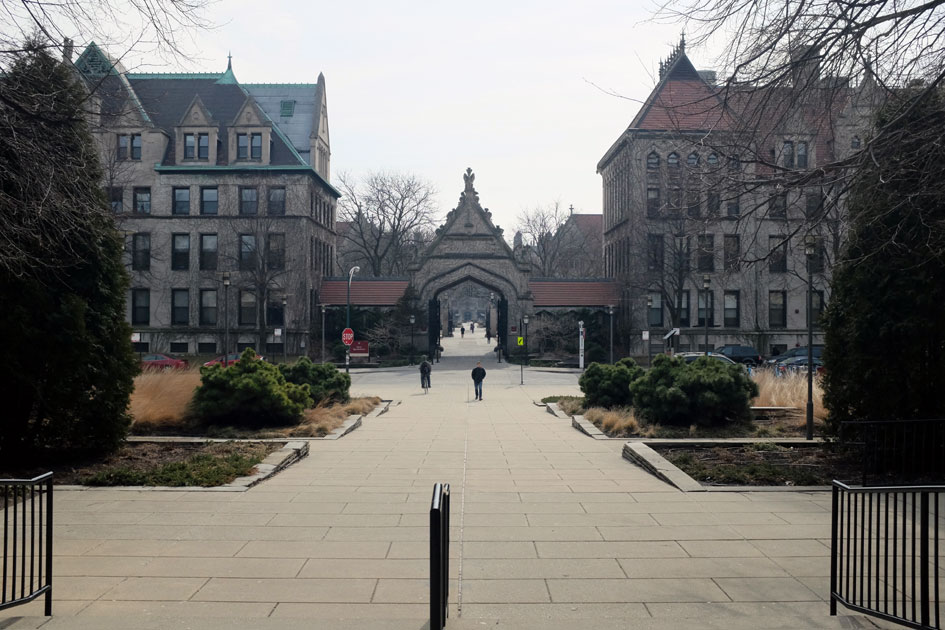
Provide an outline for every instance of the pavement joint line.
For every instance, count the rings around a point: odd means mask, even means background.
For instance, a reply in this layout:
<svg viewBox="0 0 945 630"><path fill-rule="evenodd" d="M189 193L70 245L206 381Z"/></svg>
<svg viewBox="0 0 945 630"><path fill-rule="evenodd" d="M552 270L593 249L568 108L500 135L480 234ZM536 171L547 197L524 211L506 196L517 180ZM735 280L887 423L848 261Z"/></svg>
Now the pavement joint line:
<svg viewBox="0 0 945 630"><path fill-rule="evenodd" d="M459 545L458 571L457 586L457 616L462 618L462 575L464 551L464 525L466 488L468 453L469 421L468 405L467 407L466 422L464 438L464 453L462 487L462 497L460 507L460 522Z"/></svg>

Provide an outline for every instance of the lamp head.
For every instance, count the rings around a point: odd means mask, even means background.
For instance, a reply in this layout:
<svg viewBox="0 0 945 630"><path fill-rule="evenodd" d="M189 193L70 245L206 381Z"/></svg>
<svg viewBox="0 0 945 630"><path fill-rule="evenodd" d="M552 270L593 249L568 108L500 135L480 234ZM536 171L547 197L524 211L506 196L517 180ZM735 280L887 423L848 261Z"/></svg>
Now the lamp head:
<svg viewBox="0 0 945 630"><path fill-rule="evenodd" d="M410 319L410 323L412 326L415 322L415 317L414 315L410 315L409 321Z"/></svg>
<svg viewBox="0 0 945 630"><path fill-rule="evenodd" d="M810 233L805 236L805 253L807 256L811 256L815 254L816 241L816 237Z"/></svg>
<svg viewBox="0 0 945 630"><path fill-rule="evenodd" d="M230 278L230 273L225 271L222 275L223 281L223 285L227 287L230 286L231 281Z"/></svg>
<svg viewBox="0 0 945 630"><path fill-rule="evenodd" d="M523 318L523 323L527 326L529 322L529 317L528 315L524 315Z"/></svg>
<svg viewBox="0 0 945 630"><path fill-rule="evenodd" d="M703 274L703 288L707 290L709 287L711 283L711 279L709 275L705 274L704 276Z"/></svg>

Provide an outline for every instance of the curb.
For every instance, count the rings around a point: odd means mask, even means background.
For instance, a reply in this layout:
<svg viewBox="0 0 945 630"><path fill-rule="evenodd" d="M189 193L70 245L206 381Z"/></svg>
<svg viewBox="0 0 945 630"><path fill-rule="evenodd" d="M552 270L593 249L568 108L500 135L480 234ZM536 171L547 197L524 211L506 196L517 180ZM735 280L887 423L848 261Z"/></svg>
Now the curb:
<svg viewBox="0 0 945 630"><path fill-rule="evenodd" d="M572 423L572 427L580 431L591 438L598 439L617 439L608 437L597 427L592 423L588 421L581 415L576 415L571 417Z"/></svg>
<svg viewBox="0 0 945 630"><path fill-rule="evenodd" d="M551 414L561 419L570 419L570 416L560 409L557 403L552 402L546 404L546 411Z"/></svg>

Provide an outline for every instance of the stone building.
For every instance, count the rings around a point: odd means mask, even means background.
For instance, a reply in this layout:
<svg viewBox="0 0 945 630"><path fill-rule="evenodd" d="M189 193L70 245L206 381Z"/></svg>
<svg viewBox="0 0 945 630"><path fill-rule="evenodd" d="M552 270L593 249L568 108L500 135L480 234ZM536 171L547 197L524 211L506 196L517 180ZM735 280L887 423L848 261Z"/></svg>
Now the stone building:
<svg viewBox="0 0 945 630"><path fill-rule="evenodd" d="M330 153L325 76L310 84L246 84L238 82L230 64L224 73L158 74L128 72L93 43L84 50L74 64L92 93L95 116L93 125L106 173L105 186L119 226L126 238L127 263L132 277L127 309L138 351L213 354L223 352L226 340L230 352L251 346L267 354L304 354L313 325L318 328L316 306L323 276L332 268L335 243L335 208L339 194L330 184Z"/></svg>
<svg viewBox="0 0 945 630"><path fill-rule="evenodd" d="M867 127L869 107L864 107L863 86L853 88L845 78L820 77L814 55L799 55L794 85L767 92L749 89L725 93L716 85L714 71L697 71L686 54L684 40L660 66L660 80L630 124L600 160L597 169L603 180L604 275L617 279L621 292L619 307L620 325L632 354L647 354L641 332L649 329L654 351L664 350L663 335L679 327L676 349L703 350L706 335L711 348L727 343L753 345L761 352L770 355L807 342L808 317L815 324L829 296L830 264L838 255L843 229L843 186L845 173L834 166L858 147ZM807 309L808 269L812 278L812 310ZM822 344L822 335L816 330L814 344Z"/></svg>

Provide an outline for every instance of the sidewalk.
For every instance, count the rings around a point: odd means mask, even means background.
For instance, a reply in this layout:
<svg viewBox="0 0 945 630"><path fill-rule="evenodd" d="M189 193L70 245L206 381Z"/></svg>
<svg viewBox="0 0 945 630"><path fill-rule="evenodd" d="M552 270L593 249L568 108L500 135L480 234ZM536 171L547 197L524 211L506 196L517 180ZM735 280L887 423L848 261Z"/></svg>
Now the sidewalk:
<svg viewBox="0 0 945 630"><path fill-rule="evenodd" d="M449 482L452 492L450 628L484 627L601 628L617 627L786 628L875 627L865 617L828 618L829 493L749 492L685 494L659 481L621 458L622 441L591 440L532 402L550 394L579 393L575 373L524 370L524 387L519 366L498 363L481 335L444 339L445 357L434 366L430 394L421 392L417 367L354 373L352 392L395 399L391 410L338 441L312 441L309 457L246 493L103 490L56 491L54 619L46 628L83 628L160 627L231 628L289 628L302 618L327 628L421 628L428 616L428 511L434 482ZM45 621L34 616L7 627L5 618L42 614L39 602L0 613L0 627L35 628ZM487 370L482 402L473 400L470 372L479 359Z"/></svg>

